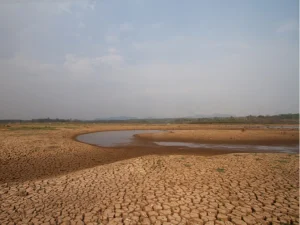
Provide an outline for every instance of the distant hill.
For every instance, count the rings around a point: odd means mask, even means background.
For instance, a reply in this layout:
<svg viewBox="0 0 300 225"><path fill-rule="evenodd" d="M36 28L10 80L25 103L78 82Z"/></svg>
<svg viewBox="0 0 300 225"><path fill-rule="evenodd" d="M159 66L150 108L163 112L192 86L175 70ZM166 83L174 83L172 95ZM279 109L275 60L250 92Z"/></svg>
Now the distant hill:
<svg viewBox="0 0 300 225"><path fill-rule="evenodd" d="M213 114L207 115L203 114L199 114L192 116L184 117L187 118L223 118L230 117L234 117L234 115L227 114L223 114L215 113Z"/></svg>
<svg viewBox="0 0 300 225"><path fill-rule="evenodd" d="M185 118L195 119L200 118L222 118L231 117L234 115L226 114L222 114L217 113L208 115L203 114L199 114L191 116L182 117L168 118L155 118L151 117L143 118L134 117L122 116L111 117L103 118L96 118L95 121L119 121L136 120L151 120L168 119Z"/></svg>
<svg viewBox="0 0 300 225"><path fill-rule="evenodd" d="M95 121L120 121L131 120L135 120L140 118L135 117L119 116L118 117L114 117L102 118L96 118Z"/></svg>

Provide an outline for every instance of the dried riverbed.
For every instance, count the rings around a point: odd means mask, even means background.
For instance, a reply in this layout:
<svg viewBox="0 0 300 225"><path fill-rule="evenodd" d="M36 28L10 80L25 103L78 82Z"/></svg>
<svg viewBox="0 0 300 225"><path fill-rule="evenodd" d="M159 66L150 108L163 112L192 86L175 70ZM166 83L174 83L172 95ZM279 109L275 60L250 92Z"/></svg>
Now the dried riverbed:
<svg viewBox="0 0 300 225"><path fill-rule="evenodd" d="M278 154L247 154L233 154L208 157L196 156L146 156L84 170L58 177L8 185L4 184L0 185L1 203L0 220L2 225L11 222L19 224L147 224L162 224L166 225L177 224L285 224L299 224L298 155Z"/></svg>
<svg viewBox="0 0 300 225"><path fill-rule="evenodd" d="M127 129L165 129L167 126L128 125L124 126L100 125L60 125L54 129L15 129L3 128L0 132L1 165L0 196L0 224L165 224L279 224L299 224L299 154L236 153L217 155L180 155L177 151L176 155L153 155L149 149L138 156L136 149L129 154L127 149L117 149L118 152L77 142L71 138L77 134L102 130ZM167 129L207 129L212 131L223 127L180 125L171 125Z"/></svg>

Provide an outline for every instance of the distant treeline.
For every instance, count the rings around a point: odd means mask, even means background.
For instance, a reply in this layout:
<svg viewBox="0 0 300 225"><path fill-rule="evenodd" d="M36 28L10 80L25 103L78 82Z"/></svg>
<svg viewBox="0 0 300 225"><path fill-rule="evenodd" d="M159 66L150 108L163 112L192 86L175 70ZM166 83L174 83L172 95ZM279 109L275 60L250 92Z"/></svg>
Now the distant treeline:
<svg viewBox="0 0 300 225"><path fill-rule="evenodd" d="M279 114L281 115L263 116L264 115L254 116L250 115L245 117L224 117L218 118L220 117L214 118L206 118L188 119L182 118L184 119L176 119L177 124L178 123L189 123L193 124L210 123L234 123L255 124L266 124L283 123L287 123L295 124L299 123L299 114Z"/></svg>
<svg viewBox="0 0 300 225"><path fill-rule="evenodd" d="M44 123L61 122L59 123L64 122L85 122L82 120L66 119L60 119L58 118L54 119L48 118L42 118L40 119L24 120L14 120L16 119L12 120L9 119L5 120L0 120L0 123L30 123L28 122L37 123Z"/></svg>
<svg viewBox="0 0 300 225"><path fill-rule="evenodd" d="M47 118L43 118L41 119L32 119L31 122L36 122L40 123L47 122L81 122L81 120L67 119L58 119L60 118L53 119Z"/></svg>
<svg viewBox="0 0 300 225"><path fill-rule="evenodd" d="M217 123L240 124L273 124L278 123L295 124L299 124L299 114L281 114L277 115L268 115L264 116L264 115L255 116L251 115L243 117L224 117L202 118L163 118L153 119L155 118L147 119L139 119L117 120L103 120L99 119L95 120L87 120L65 119L57 119L59 118L53 119L49 118L26 120L0 120L0 123L24 123L28 122L39 123L60 123L64 122L66 123L70 122L74 123L135 123L158 124L166 124L170 123L183 124L208 124Z"/></svg>
<svg viewBox="0 0 300 225"><path fill-rule="evenodd" d="M160 124L203 124L223 123L234 124L274 124L278 123L295 124L299 124L299 114L281 114L279 115L269 115L263 116L265 115L253 116L251 115L243 117L223 117L201 118L172 118L150 119L142 119L120 120L99 120L95 122L108 123L137 123Z"/></svg>

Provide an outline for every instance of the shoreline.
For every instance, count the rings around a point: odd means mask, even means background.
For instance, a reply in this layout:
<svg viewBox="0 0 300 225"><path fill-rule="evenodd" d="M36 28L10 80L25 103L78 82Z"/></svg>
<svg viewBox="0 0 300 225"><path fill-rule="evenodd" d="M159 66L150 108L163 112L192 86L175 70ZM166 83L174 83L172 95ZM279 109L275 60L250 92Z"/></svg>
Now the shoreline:
<svg viewBox="0 0 300 225"><path fill-rule="evenodd" d="M288 145L292 146L299 145L299 131L293 130L240 130L233 130L227 129L229 130L177 130L158 133L146 133L138 134L134 135L134 137L141 140L154 141L179 142L204 143L202 144L228 144L237 145L241 144L254 145L266 145L273 146Z"/></svg>

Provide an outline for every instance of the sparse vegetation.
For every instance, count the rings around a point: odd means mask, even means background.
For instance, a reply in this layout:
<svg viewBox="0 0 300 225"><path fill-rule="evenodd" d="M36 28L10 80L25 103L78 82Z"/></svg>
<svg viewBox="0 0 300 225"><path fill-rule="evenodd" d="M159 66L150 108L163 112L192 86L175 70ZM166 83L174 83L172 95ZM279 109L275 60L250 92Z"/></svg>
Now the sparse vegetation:
<svg viewBox="0 0 300 225"><path fill-rule="evenodd" d="M158 166L161 166L162 164L162 163L161 159L158 159L157 162Z"/></svg>
<svg viewBox="0 0 300 225"><path fill-rule="evenodd" d="M277 165L278 166L274 166L271 168L277 169L281 169L281 167Z"/></svg>
<svg viewBox="0 0 300 225"><path fill-rule="evenodd" d="M69 129L78 129L79 127L70 126L66 126L62 128Z"/></svg>
<svg viewBox="0 0 300 225"><path fill-rule="evenodd" d="M282 114L278 115L269 115L263 116L265 115L254 116L250 115L245 117L225 117L203 118L188 118L176 119L175 121L178 123L189 123L193 124L218 123L241 124L274 124L278 123L295 124L299 124L299 114ZM243 127L242 132L246 131L245 127L244 129Z"/></svg>
<svg viewBox="0 0 300 225"><path fill-rule="evenodd" d="M224 173L225 171L225 169L223 168L217 168L217 171L221 173Z"/></svg>
<svg viewBox="0 0 300 225"><path fill-rule="evenodd" d="M9 127L8 130L56 130L56 127L48 126L18 126L14 127Z"/></svg>
<svg viewBox="0 0 300 225"><path fill-rule="evenodd" d="M130 123L158 124L164 124L168 123L173 124L209 124L214 123L237 124L276 124L280 123L287 124L299 124L299 114L280 114L278 115L263 115L255 116L251 115L243 117L236 117L232 116L228 117L217 117L195 118L188 117L176 118L149 118L144 119L134 118L130 118L123 120L103 120L99 119L91 120L62 119L57 118L55 119L47 118L27 120L0 120L0 124L15 123L26 123L30 122L37 123L83 123L115 123L119 124ZM247 130L244 128L240 131L244 132Z"/></svg>

